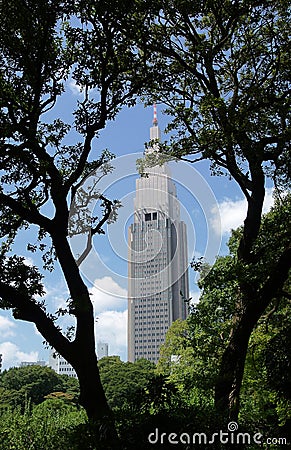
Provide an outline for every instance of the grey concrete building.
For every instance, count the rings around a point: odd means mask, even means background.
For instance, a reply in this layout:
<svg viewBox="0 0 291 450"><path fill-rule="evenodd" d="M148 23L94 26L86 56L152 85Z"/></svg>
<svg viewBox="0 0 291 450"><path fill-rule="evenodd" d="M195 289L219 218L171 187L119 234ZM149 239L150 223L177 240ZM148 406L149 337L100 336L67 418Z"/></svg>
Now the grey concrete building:
<svg viewBox="0 0 291 450"><path fill-rule="evenodd" d="M157 363L161 344L165 341L165 335L172 322L179 318L185 319L187 315L187 306L184 299L189 297L188 276L187 240L186 225L180 219L180 208L175 185L171 178L170 170L167 164L147 169L147 176L140 177L136 182L136 193L134 207L134 223L130 226L128 234L128 245L129 249L128 262L128 359L132 362L143 357ZM150 139L154 142L151 148L146 150L146 154L156 151L160 137L160 131L157 120L155 107L153 125L150 130Z"/></svg>
<svg viewBox="0 0 291 450"><path fill-rule="evenodd" d="M108 357L108 343L100 342L98 342L97 345L97 354L98 360L104 357Z"/></svg>

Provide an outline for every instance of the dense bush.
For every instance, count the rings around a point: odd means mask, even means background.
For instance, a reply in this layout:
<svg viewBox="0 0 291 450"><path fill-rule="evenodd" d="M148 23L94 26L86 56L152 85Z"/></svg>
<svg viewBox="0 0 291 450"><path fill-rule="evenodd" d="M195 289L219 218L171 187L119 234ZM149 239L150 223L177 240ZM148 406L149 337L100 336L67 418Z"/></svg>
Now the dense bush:
<svg viewBox="0 0 291 450"><path fill-rule="evenodd" d="M28 402L23 413L20 408L2 410L0 414L0 432L1 450L38 450L42 449L49 450L68 449L72 450L80 448L77 442L73 443L75 430L79 425L86 423L86 416L84 411L72 405L68 405L65 401L57 399L49 399L38 405L32 408Z"/></svg>

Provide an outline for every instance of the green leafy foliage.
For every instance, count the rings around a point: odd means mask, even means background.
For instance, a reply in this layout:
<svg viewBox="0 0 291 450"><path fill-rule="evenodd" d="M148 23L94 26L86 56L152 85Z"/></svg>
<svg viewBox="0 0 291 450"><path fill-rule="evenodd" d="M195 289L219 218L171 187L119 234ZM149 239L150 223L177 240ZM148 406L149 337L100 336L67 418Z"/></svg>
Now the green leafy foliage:
<svg viewBox="0 0 291 450"><path fill-rule="evenodd" d="M265 434L271 434L271 431L287 435L290 424L291 418L290 385L290 349L289 345L290 327L290 304L283 296L271 305L253 333L250 340L242 389L242 404L240 418L251 426L252 421L263 430Z"/></svg>
<svg viewBox="0 0 291 450"><path fill-rule="evenodd" d="M43 296L44 292L42 281L42 276L38 271L37 267L27 264L24 257L13 255L15 256L7 256L4 252L0 257L1 282L14 287L12 288L17 288L18 292L26 299L35 298L35 296ZM8 300L0 297L0 306L4 309L12 308ZM17 310L16 307L14 310L15 314ZM41 301L38 304L43 305Z"/></svg>
<svg viewBox="0 0 291 450"><path fill-rule="evenodd" d="M66 392L72 396L72 400L78 394L78 384L77 380L64 376L59 375L49 367L36 366L32 366L26 366L18 368L12 368L2 373L0 377L0 381L2 405L11 406L20 406L24 408L26 402L29 401L33 404L39 404L43 402L47 395L57 391Z"/></svg>
<svg viewBox="0 0 291 450"><path fill-rule="evenodd" d="M125 428L142 430L143 420L149 425L160 424L167 430L177 423L179 427L193 419L188 407L196 416L195 426L202 420L198 405L203 405L205 430L211 426L213 388L224 349L228 350L220 375L239 391L247 344L250 339L243 391L243 413L247 422L255 410L257 418L262 413L265 427L283 422L283 414L288 411L289 361L287 330L291 330L287 318L289 293L285 292L290 264L287 260L290 241L290 197L286 196L262 221L265 179L269 175L277 187L285 189L290 181L290 69L288 58L290 51L290 11L287 1L192 1L188 0L132 2L108 1L37 1L3 0L1 4L0 103L0 168L1 172L0 205L1 272L0 291L1 307L13 309L14 317L35 323L48 342L82 372L82 397L84 405L94 418L109 415L97 368L93 328L94 324L92 305L78 267L82 261L75 261L67 240L69 232L101 233L104 223L115 218L119 203L99 196L101 213L91 219L79 208L79 214L71 214L72 227L69 231L70 206L79 207L82 199L94 185L83 187L91 171L100 169L102 177L110 170L110 153L97 152L94 140L109 120L113 120L123 105L134 105L138 94L149 94L149 101L164 101L173 119L168 129L173 132L170 146L164 144L159 161L173 158L208 159L215 174L227 173L237 181L248 203L248 213L242 230L237 230L230 241L230 255L222 258L201 278L202 298L186 323L177 323L163 350L158 377L152 372L153 368L143 361L131 365L112 358L99 364L109 402L121 415L130 409L137 415L137 404L144 409L141 418L134 421L132 416L119 421ZM15 381L6 372L1 377L1 398L8 403L23 405L27 398L38 404L46 395L55 396L40 406L32 422L30 412L8 415L2 422L2 442L9 448L74 448L82 435L84 446L93 433L79 416L66 424L77 427L67 440L67 430L62 433L61 410L69 417L73 407L60 399L60 386L46 373L41 382L31 374L22 382L15 373ZM30 225L39 227L36 244L26 240L28 250L42 253L44 267L52 269L55 258L59 260L70 294L67 312L74 315L77 323L75 335L69 340L62 334L38 297L43 293L41 269L28 265L22 257L13 254L13 242L19 231L24 233ZM70 124L59 118L55 105L65 97L71 80L81 92L71 113L75 121ZM40 422L40 415L60 418L50 442L50 420ZM74 137L73 145L67 145L68 137ZM174 365L171 361L171 354L178 356ZM228 400L233 392L224 391ZM281 382L273 380L281 375Z"/></svg>
<svg viewBox="0 0 291 450"><path fill-rule="evenodd" d="M140 359L134 363L126 362L122 362L118 356L111 356L102 358L99 362L100 377L104 386L106 395L109 403L113 410L132 408L138 411L143 400L143 392L148 383L154 376L154 364L144 359Z"/></svg>
<svg viewBox="0 0 291 450"><path fill-rule="evenodd" d="M290 323L289 326L280 331L273 337L269 341L264 352L264 353L268 384L274 389L278 391L281 396L291 399L291 360Z"/></svg>
<svg viewBox="0 0 291 450"><path fill-rule="evenodd" d="M75 450L82 448L81 441L86 444L90 445L85 435L86 420L86 416L83 410L79 410L75 407L67 404L61 400L51 399L45 401L32 409L27 407L22 414L18 409L2 411L0 412L1 422L0 428L1 448L4 450L21 450L26 449L37 450L41 449L56 450L60 450L64 448L68 448ZM78 433L78 427L83 426L82 439Z"/></svg>
<svg viewBox="0 0 291 450"><path fill-rule="evenodd" d="M111 171L112 153L97 148L96 139L109 120L113 121L123 106L133 106L142 90L150 81L148 60L145 54L138 51L127 29L127 25L138 23L142 18L136 15L132 2L67 0L61 1L3 0L0 5L1 19L0 50L0 218L1 253L0 258L0 307L12 309L14 318L34 323L46 341L74 367L80 378L81 401L92 418L109 417L110 413L100 381L95 346L93 309L88 289L81 275L79 267L92 248L92 236L104 233L104 224L116 219L120 202L96 192L98 180ZM74 315L75 326L67 336L57 323L58 316L49 313L44 301L38 298L44 293L42 269L52 270L57 259L66 283L68 303L61 313ZM67 240L74 234L86 234L89 243L77 260ZM21 231L21 241L27 250L34 253L34 259L40 262L38 267L30 267L18 252L14 241ZM70 94L70 109L61 116L58 105L68 99ZM94 199L98 203L95 217L88 215L88 207ZM72 84L80 93L73 97L71 92Z"/></svg>
<svg viewBox="0 0 291 450"><path fill-rule="evenodd" d="M258 321L286 281L290 267L290 231L288 240L280 233L262 234L262 213L265 194L266 178L271 177L277 191L283 192L290 187L290 68L287 60L290 50L290 8L285 0L251 2L247 1L201 1L193 3L189 0L166 1L155 2L159 8L158 16L150 24L150 34L146 25L141 30L142 38L136 39L140 48L149 47L152 66L159 67L155 89L150 89L147 96L148 102L157 101L166 104L166 113L170 118L168 129L170 136L169 142L161 146L149 161L143 162L150 165L157 164L166 157L194 162L205 160L209 162L213 175L226 175L235 180L247 201L247 213L236 246L236 261L225 269L229 290L228 297L233 303L231 327L232 332L224 349L216 385L215 401L222 414L236 420L239 407L239 394L249 338ZM221 276L214 296L220 296L221 282ZM147 170L140 164L143 174ZM260 239L265 239L264 246Z"/></svg>
<svg viewBox="0 0 291 450"><path fill-rule="evenodd" d="M247 188L251 186L253 174L248 172L248 164L252 165L251 159L255 157L259 162L268 161L273 170L268 172L287 182L290 175L290 166L286 159L289 155L290 127L290 111L288 54L290 50L289 27L290 12L286 2L281 0L272 2L222 1L219 5L214 1L202 1L195 4L190 1L180 1L168 2L161 0L158 4L161 10L156 21L152 26L147 44L151 49L152 63L158 65L160 70L153 98L161 100L168 106L166 111L171 117L169 131L175 131L168 147L162 148L175 158L187 156L194 159L210 159L214 171L230 172L239 184Z"/></svg>
<svg viewBox="0 0 291 450"><path fill-rule="evenodd" d="M241 228L233 232L229 241L230 255L218 258L210 270L204 270L203 263L197 265L202 275L199 281L199 286L202 290L199 302L192 306L189 316L186 321L179 320L173 323L166 336L166 340L161 349L161 356L156 369L175 385L184 403L193 408L199 406L205 411L210 411L214 401L214 390L218 377L224 350L228 344L235 325L236 316L235 311L242 310L242 297L240 286L249 283L252 288L259 290L271 268L276 266L277 250L289 241L290 196L286 195L282 202L277 201L274 208L263 217L260 233L255 243L257 262L251 265L243 264L237 257L236 251L242 232ZM239 419L240 423L248 430L258 429L265 435L287 436L290 422L290 276L280 291L276 291L271 303L261 317L250 338L244 371Z"/></svg>

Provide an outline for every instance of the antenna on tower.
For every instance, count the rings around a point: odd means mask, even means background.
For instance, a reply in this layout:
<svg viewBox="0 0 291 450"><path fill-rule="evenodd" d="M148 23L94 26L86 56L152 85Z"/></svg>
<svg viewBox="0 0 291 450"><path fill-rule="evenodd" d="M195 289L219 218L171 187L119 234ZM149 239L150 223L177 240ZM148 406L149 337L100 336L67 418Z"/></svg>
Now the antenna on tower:
<svg viewBox="0 0 291 450"><path fill-rule="evenodd" d="M153 121L153 125L156 126L158 125L157 114L157 110L156 103L153 104L154 114Z"/></svg>

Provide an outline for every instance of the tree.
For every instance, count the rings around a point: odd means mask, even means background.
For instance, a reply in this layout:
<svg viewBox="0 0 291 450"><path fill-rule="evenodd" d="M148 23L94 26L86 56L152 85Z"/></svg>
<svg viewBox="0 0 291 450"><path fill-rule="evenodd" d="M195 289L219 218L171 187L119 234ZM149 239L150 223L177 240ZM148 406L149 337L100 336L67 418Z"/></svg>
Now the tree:
<svg viewBox="0 0 291 450"><path fill-rule="evenodd" d="M115 356L111 356L102 358L99 363L100 376L104 387L109 404L113 409L117 411L121 409L134 408L135 414L139 409L140 403L142 400L142 392L149 381L154 375L154 364L151 362L144 359L137 360L135 363L121 361L119 357Z"/></svg>
<svg viewBox="0 0 291 450"><path fill-rule="evenodd" d="M279 391L281 395L291 400L290 388L291 386L291 369L290 332L290 324L281 330L270 340L264 353L265 364L267 369L267 379L270 386Z"/></svg>
<svg viewBox="0 0 291 450"><path fill-rule="evenodd" d="M289 347L284 346L286 337L285 333L286 329L282 328L282 322L287 323L290 319L290 307L284 298L282 299L275 313L273 308L268 309L266 314L259 322L250 339L246 362L241 394L241 400L240 419L250 430L254 426L260 429L262 434L266 435L270 434L283 436L286 435L290 438L290 418L291 408L289 391L290 385L290 354ZM273 344L281 338L282 344L279 349ZM276 374L277 378L272 377ZM269 351L272 346L272 352Z"/></svg>
<svg viewBox="0 0 291 450"><path fill-rule="evenodd" d="M0 268L1 272L0 291L0 307L12 310L15 319L34 323L46 341L75 368L80 384L80 402L87 412L89 419L96 422L110 420L111 415L100 380L95 349L93 309L88 290L82 278L68 241L70 205L76 200L78 190L91 172L98 169L112 157L107 153L97 152L95 139L109 120L113 120L122 106L134 104L136 95L147 77L146 59L133 49L129 38L120 25L123 17L131 17L130 4L116 1L20 1L2 0L1 5L1 70L0 74L1 94L0 100L1 112L0 158L1 178L0 198L1 218L0 227L1 239ZM75 334L70 341L57 325L57 316L48 313L44 300L43 276L40 272L42 267L29 266L23 257L14 253L14 240L20 233L29 250L41 253L45 268L51 270L56 259L59 263L69 291L67 310L58 313L74 316L76 324ZM83 93L83 100L77 102L73 113L74 123L67 123L59 117L56 105L65 95L69 80L73 80ZM94 234L102 233L102 227L113 210L114 202L101 196L100 201L103 212L99 218L92 218L92 223L85 230L90 232L90 240ZM31 233L37 230L36 243L31 241Z"/></svg>
<svg viewBox="0 0 291 450"><path fill-rule="evenodd" d="M12 403L20 404L23 408L25 405L25 401L31 400L33 404L38 404L45 400L45 396L55 391L60 391L65 390L65 384L63 381L63 377L59 375L49 367L35 366L24 366L26 367L12 368L2 373L0 379L0 384L1 388L6 390L6 396L5 403L14 404Z"/></svg>
<svg viewBox="0 0 291 450"><path fill-rule="evenodd" d="M247 212L236 255L238 262L251 274L263 261L270 243L265 241L266 249L257 251L256 243L261 227L266 178L270 177L278 190L286 189L290 184L290 67L288 61L290 50L290 11L285 0L272 1L228 0L217 2L216 0L195 2L182 0L162 1L157 2L160 10L155 20L146 22L140 32L144 39L147 34L147 50L151 49L150 58L151 65L159 68L155 91L149 92L149 98L167 104L166 112L173 118L167 130L173 132L170 142L161 147L162 158L177 158L192 161L209 160L213 174L229 176L237 182L247 201ZM268 306L280 293L289 272L291 261L290 241L274 249L273 262L265 273L265 277L260 286L253 282L252 277L243 279L239 285L240 295L234 309L233 322L229 341L222 358L219 379L216 386L216 405L226 415L236 420L239 408L239 396L249 338L256 324ZM144 49L144 41L140 38L139 45Z"/></svg>
<svg viewBox="0 0 291 450"><path fill-rule="evenodd" d="M196 330L200 323L208 335L211 345L215 347L215 352L223 363L225 355L225 351L233 341L234 323L237 319L236 305L241 303L245 293L241 287L249 284L252 288L252 292L260 294L262 289L269 284L265 281L270 279L270 273L277 269L278 262L275 255L284 251L290 240L290 234L288 218L290 214L290 194L284 198L283 204L279 200L267 215L263 216L260 231L254 245L254 252L260 256L257 261L252 264L245 264L237 258L237 251L243 232L242 228L233 232L229 242L230 255L218 258L212 269L201 281L203 307L198 305L197 309L206 317L211 314L212 320L207 319L208 329L203 325L203 319L198 319L196 310L190 317L190 323L194 324ZM290 299L290 275L282 284L281 289L276 292L262 314L258 317L255 326L249 317L252 328L250 332L251 343L254 347L256 352L260 355L259 348L263 345L265 353L270 347L271 343L276 341L285 335L288 328L288 315ZM259 366L267 367L264 357L260 356ZM284 356L286 367L288 367L288 353L282 349ZM217 372L218 381L215 386L220 382L221 368ZM252 357L248 356L248 367L253 363ZM270 360L276 361L279 356L274 355ZM263 339L259 334L264 328ZM272 354L276 347L272 345ZM253 397L249 392L247 397Z"/></svg>
<svg viewBox="0 0 291 450"><path fill-rule="evenodd" d="M214 389L219 375L221 359L230 339L236 303L241 295L239 285L245 279L251 279L253 285L258 287L264 283L266 274L276 263L273 256L280 245L284 246L289 237L288 230L289 224L287 219L290 215L290 196L287 196L283 204L277 204L262 220L262 224L256 244L256 251L264 252L263 259L255 266L249 267L243 266L236 256L242 231L242 227L233 232L228 244L230 250L228 255L218 257L210 271L205 272L202 264L201 270L202 276L199 281L201 296L199 302L192 306L187 321L175 321L167 332L165 343L161 348L161 357L157 366L158 371L167 376L184 396L185 401L194 408L198 406L206 414L213 415ZM288 432L290 428L290 317L290 275L282 291L270 304L259 320L250 337L247 353L241 392L241 405L239 417L240 423L248 430L256 429L266 436L270 434L289 437Z"/></svg>
<svg viewBox="0 0 291 450"><path fill-rule="evenodd" d="M180 395L188 404L192 403L194 389L193 386L193 376L194 372L198 383L197 368L195 362L198 358L190 336L189 322L186 320L177 319L171 326L167 332L165 340L160 349L160 357L157 366L157 373L168 377L168 380L176 386ZM199 386L202 392L203 386L201 382Z"/></svg>
<svg viewBox="0 0 291 450"><path fill-rule="evenodd" d="M200 278L199 283L202 292L199 302L191 306L188 318L184 321L178 320L172 324L166 335L165 343L161 347L160 358L156 368L160 373L168 375L170 381L176 385L186 404L195 408L199 407L211 411L214 403L214 388L218 377L220 361L228 339L233 311L237 286L236 280L233 276L233 257L228 255L217 259L212 269L205 278Z"/></svg>

